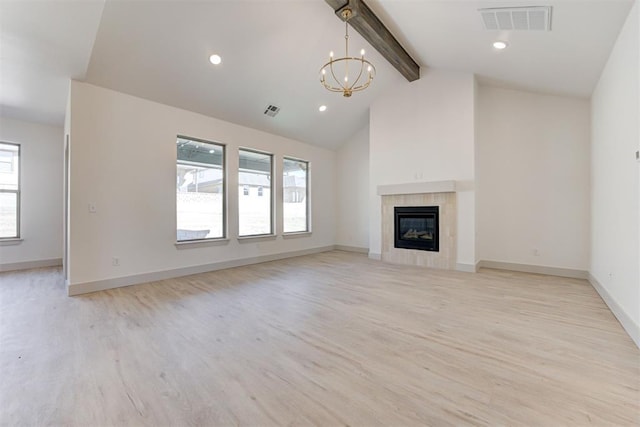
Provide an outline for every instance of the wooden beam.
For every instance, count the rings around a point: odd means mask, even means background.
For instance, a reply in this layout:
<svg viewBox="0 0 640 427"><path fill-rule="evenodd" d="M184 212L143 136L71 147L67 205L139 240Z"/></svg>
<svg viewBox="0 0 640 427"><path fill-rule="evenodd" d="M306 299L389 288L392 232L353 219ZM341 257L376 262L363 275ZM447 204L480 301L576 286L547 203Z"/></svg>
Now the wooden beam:
<svg viewBox="0 0 640 427"><path fill-rule="evenodd" d="M419 79L420 75L420 67L406 51L368 6L361 0L325 0L334 10L337 16L342 20L341 11L348 6L352 11L352 15L348 22L357 31L406 78L410 82Z"/></svg>

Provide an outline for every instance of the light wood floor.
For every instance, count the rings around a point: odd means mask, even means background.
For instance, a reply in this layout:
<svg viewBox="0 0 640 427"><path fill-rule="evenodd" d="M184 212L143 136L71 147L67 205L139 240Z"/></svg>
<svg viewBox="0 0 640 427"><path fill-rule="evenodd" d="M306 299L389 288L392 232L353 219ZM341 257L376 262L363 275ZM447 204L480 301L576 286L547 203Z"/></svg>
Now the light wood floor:
<svg viewBox="0 0 640 427"><path fill-rule="evenodd" d="M43 270L0 274L0 425L113 425L322 425L326 426L421 425L530 425L640 425L640 353L592 288L582 280L486 270L475 275L385 264L354 253L332 252L135 286L70 298L66 294L59 270Z"/></svg>

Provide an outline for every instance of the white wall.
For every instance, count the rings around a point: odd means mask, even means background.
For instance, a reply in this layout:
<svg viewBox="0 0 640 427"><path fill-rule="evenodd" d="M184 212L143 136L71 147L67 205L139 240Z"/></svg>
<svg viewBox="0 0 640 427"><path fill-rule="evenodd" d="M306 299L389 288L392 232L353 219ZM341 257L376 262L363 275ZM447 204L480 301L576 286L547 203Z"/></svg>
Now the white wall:
<svg viewBox="0 0 640 427"><path fill-rule="evenodd" d="M476 181L478 256L480 260L532 265L587 271L589 259L589 168L590 108L589 101L584 99L546 95L480 85L478 93L476 148Z"/></svg>
<svg viewBox="0 0 640 427"><path fill-rule="evenodd" d="M378 185L449 180L457 180L461 191L457 192L458 213L457 260L459 264L475 265L475 213L474 168L474 75L467 73L447 72L431 69L424 72L419 80L396 88L391 92L377 99L370 109L370 170L369 174L370 188L370 254L375 256L381 253L381 198L375 194Z"/></svg>
<svg viewBox="0 0 640 427"><path fill-rule="evenodd" d="M0 140L6 142L19 143L21 147L21 234L23 241L16 244L1 244L0 249L0 269L25 268L32 266L57 265L62 257L62 176L63 154L63 132L61 128L0 117Z"/></svg>
<svg viewBox="0 0 640 427"><path fill-rule="evenodd" d="M71 190L70 289L79 284L222 262L331 246L335 243L335 152L186 111L79 82L71 82ZM244 243L237 242L237 191L229 191L229 242L221 245L203 244L180 249L174 245L176 229L175 208L176 138L178 134L227 144L228 189L237 188L237 149L242 146L275 153L277 171L281 171L282 156L286 155L310 161L311 173L312 235L295 238L268 240L255 240ZM275 186L279 189L282 185L281 172L276 172ZM277 230L282 230L281 208L276 217ZM88 213L88 203L96 204L97 213ZM120 258L120 266L112 266L112 257Z"/></svg>
<svg viewBox="0 0 640 427"><path fill-rule="evenodd" d="M338 219L336 239L337 245L366 249L369 247L369 130L368 126L359 131L341 146L337 153L337 191Z"/></svg>
<svg viewBox="0 0 640 427"><path fill-rule="evenodd" d="M639 192L639 165L634 155L640 144L639 118L640 114L639 80L640 76L639 55L640 47L638 2L636 2L620 34L592 96L591 195L591 229L592 239L590 273L599 285L601 294L626 329L640 347L640 312L639 229L640 225Z"/></svg>

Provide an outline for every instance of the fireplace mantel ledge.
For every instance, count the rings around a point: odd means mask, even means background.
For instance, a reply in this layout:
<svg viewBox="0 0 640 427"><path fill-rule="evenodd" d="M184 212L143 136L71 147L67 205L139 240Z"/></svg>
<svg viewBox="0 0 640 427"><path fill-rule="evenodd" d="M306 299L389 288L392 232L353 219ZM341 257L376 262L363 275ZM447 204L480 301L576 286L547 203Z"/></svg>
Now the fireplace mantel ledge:
<svg viewBox="0 0 640 427"><path fill-rule="evenodd" d="M383 196L388 195L418 194L429 193L456 192L456 181L452 180L446 181L417 182L411 183L399 184L381 185L377 186L377 195Z"/></svg>

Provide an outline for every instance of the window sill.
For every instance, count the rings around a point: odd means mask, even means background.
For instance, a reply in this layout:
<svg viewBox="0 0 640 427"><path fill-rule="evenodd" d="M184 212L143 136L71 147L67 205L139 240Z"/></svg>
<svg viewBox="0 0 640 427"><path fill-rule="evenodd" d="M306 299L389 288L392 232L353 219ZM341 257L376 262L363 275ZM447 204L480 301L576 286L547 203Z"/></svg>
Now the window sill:
<svg viewBox="0 0 640 427"><path fill-rule="evenodd" d="M20 238L9 238L7 239L0 239L0 246L4 246L17 245L22 243L24 239Z"/></svg>
<svg viewBox="0 0 640 427"><path fill-rule="evenodd" d="M229 239L225 238L218 238L214 239L208 239L194 240L174 242L177 249L186 249L195 247L216 246L220 246L229 244Z"/></svg>
<svg viewBox="0 0 640 427"><path fill-rule="evenodd" d="M242 243L260 241L274 240L278 237L277 236L276 234L265 234L267 235L262 235L242 236L238 236L237 239L239 243Z"/></svg>
<svg viewBox="0 0 640 427"><path fill-rule="evenodd" d="M301 232L296 232L284 233L283 236L284 239L290 239L295 238L308 237L312 235L312 231L305 231Z"/></svg>

